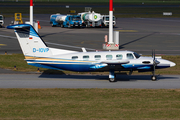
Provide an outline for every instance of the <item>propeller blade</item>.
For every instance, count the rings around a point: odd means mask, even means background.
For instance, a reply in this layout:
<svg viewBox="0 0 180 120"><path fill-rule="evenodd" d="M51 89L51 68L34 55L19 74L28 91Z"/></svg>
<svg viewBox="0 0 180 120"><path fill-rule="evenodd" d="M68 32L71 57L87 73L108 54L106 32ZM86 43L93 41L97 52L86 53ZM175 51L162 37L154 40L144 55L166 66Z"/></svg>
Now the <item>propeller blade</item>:
<svg viewBox="0 0 180 120"><path fill-rule="evenodd" d="M153 50L154 54L153 52L154 56L153 57L155 61L155 50Z"/></svg>
<svg viewBox="0 0 180 120"><path fill-rule="evenodd" d="M153 69L152 73L153 73L152 79L153 81L156 80L155 71L155 69L156 65L160 63L160 62L156 60L155 55L155 50L153 48L152 52L153 64Z"/></svg>

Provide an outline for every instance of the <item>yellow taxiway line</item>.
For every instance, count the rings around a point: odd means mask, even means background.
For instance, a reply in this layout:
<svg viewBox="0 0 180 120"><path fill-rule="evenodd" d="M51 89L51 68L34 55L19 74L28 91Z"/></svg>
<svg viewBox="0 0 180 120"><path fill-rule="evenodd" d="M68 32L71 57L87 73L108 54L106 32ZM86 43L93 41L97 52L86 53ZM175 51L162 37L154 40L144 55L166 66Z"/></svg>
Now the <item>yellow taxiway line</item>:
<svg viewBox="0 0 180 120"><path fill-rule="evenodd" d="M0 44L0 46L8 46L5 44Z"/></svg>

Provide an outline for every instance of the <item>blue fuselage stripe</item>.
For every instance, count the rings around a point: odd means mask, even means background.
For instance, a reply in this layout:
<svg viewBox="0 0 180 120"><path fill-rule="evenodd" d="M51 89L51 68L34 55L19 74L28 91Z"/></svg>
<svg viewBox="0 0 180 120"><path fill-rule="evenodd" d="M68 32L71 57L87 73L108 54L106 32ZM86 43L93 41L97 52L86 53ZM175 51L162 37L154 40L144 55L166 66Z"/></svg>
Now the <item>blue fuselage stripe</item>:
<svg viewBox="0 0 180 120"><path fill-rule="evenodd" d="M58 59L57 61L55 60L39 60L35 59L37 60L26 59L26 61L27 61L29 65L31 65L35 66L40 67L40 66L44 68L55 69L61 69L66 70L83 72L88 71L93 71L98 69L101 68L106 67L103 64L99 63L94 63L91 61L84 61L80 62L82 61L68 60ZM152 70L153 66L152 64L131 64L127 63L129 64L124 64L120 65L126 70L126 69L141 70ZM161 65L163 66L158 65L157 67L156 65L156 69L167 68L171 66L167 65L168 66Z"/></svg>

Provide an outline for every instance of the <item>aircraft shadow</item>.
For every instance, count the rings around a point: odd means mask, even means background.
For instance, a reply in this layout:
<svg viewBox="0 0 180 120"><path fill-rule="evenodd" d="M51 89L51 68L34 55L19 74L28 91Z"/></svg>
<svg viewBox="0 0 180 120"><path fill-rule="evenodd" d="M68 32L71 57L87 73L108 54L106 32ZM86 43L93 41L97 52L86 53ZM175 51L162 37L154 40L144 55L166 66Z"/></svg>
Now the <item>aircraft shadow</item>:
<svg viewBox="0 0 180 120"><path fill-rule="evenodd" d="M104 80L109 80L108 75L101 75L85 74L71 74L73 75L67 74L69 75L63 74L60 75L56 74L42 74L38 77L43 78L54 78L67 79L82 80L95 80L99 81ZM133 81L142 80L151 81L151 75L116 75L116 80L119 81ZM157 81L161 80L172 79L178 79L180 78L176 77L168 76L170 77L158 75L157 77Z"/></svg>
<svg viewBox="0 0 180 120"><path fill-rule="evenodd" d="M119 49L123 49L124 47L123 46L130 44L145 38L153 35L157 33L158 32L154 32L152 33L137 39L131 41L123 44L119 46Z"/></svg>
<svg viewBox="0 0 180 120"><path fill-rule="evenodd" d="M66 33L70 31L74 31L72 30L65 30L67 31L57 32L51 33L43 35L41 35L42 38L48 36L58 34Z"/></svg>

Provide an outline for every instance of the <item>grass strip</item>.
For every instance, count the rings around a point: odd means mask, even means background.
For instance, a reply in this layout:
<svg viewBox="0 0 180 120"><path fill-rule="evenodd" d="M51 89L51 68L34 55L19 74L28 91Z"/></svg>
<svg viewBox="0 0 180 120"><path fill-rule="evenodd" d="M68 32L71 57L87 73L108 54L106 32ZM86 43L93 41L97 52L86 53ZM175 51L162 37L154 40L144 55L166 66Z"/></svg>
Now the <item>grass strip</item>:
<svg viewBox="0 0 180 120"><path fill-rule="evenodd" d="M124 119L143 120L158 119L162 120L166 119L171 120L171 119L175 120L180 118L180 89L174 89L170 90L160 89L156 90L150 89L92 89L0 89L0 119L43 119L78 120L92 120L96 119L101 120L115 120Z"/></svg>
<svg viewBox="0 0 180 120"><path fill-rule="evenodd" d="M0 55L0 68L9 69L14 70L14 66L16 66L17 70L16 71L32 72L36 72L38 68L33 66L28 65L24 59L24 55L22 54L13 54L11 55ZM156 70L156 74L162 74L160 75L166 74L170 74L168 75L173 74L180 74L180 56L162 56L163 59L166 59L176 63L176 66L169 68ZM63 71L50 70L46 69L40 68L40 71L43 72L50 74L69 74L73 73L72 74L76 73L77 74L77 72ZM143 74L151 74L151 72L147 72L145 73L140 73ZM138 72L134 72L133 74L139 74ZM108 74L108 72L103 73L106 74ZM83 73L78 73L78 74L82 74ZM82 72L85 73L87 72ZM95 72L94 74L96 74ZM98 72L97 74L99 74Z"/></svg>

